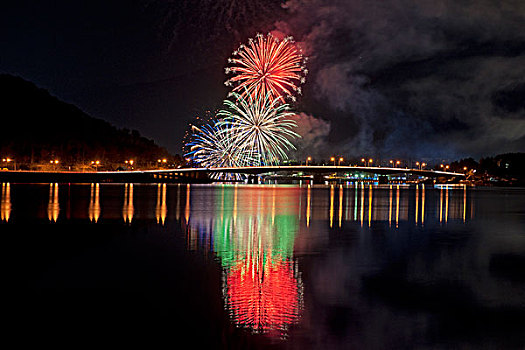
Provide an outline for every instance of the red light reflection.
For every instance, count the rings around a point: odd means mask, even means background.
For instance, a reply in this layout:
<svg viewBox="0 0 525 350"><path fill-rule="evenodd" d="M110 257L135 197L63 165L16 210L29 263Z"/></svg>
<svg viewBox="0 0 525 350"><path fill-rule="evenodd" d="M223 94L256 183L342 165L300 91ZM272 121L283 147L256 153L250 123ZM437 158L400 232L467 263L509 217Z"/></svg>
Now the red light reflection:
<svg viewBox="0 0 525 350"><path fill-rule="evenodd" d="M293 262L282 258L272 259L270 254L248 254L247 259L231 267L227 273L225 289L225 298L232 321L239 326L248 328L257 333L266 333L277 332L282 336L290 325L299 320L302 307L302 282L295 272Z"/></svg>

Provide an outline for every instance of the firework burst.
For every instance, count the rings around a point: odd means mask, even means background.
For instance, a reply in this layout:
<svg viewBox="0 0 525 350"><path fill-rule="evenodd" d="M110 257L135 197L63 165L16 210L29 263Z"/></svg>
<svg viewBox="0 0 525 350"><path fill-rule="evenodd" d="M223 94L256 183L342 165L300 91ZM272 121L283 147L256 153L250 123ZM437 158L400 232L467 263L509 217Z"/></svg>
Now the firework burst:
<svg viewBox="0 0 525 350"><path fill-rule="evenodd" d="M222 167L236 167L245 165L245 161L251 160L247 155L243 155L242 149L237 148L235 142L237 133L232 127L227 124L218 122L212 122L199 127L192 124L192 141L186 144L190 151L185 156L191 157L193 161L203 167L209 168ZM239 179L239 174L230 174L214 173L213 178L230 179Z"/></svg>
<svg viewBox="0 0 525 350"><path fill-rule="evenodd" d="M231 95L235 102L225 99L224 104L227 108L218 112L218 115L224 118L217 123L221 126L235 131L233 144L237 150L238 158L243 165L275 165L282 159L288 159L286 151L295 148L289 139L301 137L291 129L297 127L294 121L288 118L294 115L288 104L282 104L268 92L264 98L255 98L250 94L243 95L232 91Z"/></svg>
<svg viewBox="0 0 525 350"><path fill-rule="evenodd" d="M301 94L301 89L299 85L305 82L305 75L307 71L304 65L307 60L296 45L291 36L280 41L271 34L266 35L258 34L255 39L249 39L248 45L242 45L233 53L233 57L227 61L232 65L226 68L226 74L232 73L234 75L224 83L232 87L234 92L240 93L245 99L248 94L255 100L263 99L269 94L272 99L278 99L283 103L286 96L295 101L294 93Z"/></svg>

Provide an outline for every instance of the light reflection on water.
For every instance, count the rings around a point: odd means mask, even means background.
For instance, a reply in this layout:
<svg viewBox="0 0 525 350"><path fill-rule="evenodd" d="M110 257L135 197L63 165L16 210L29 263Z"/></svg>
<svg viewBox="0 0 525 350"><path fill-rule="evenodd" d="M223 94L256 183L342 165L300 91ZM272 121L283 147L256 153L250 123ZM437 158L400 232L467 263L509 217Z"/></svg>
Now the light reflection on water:
<svg viewBox="0 0 525 350"><path fill-rule="evenodd" d="M223 296L226 308L234 324L257 333L265 333L279 337L285 336L289 327L300 320L303 308L303 283L298 262L293 253L298 235L307 235L312 222L316 226L326 221L330 229L340 229L348 222L370 227L374 222L387 222L390 227L398 228L400 223L411 220L416 227L432 220L446 225L450 219L466 221L473 211L467 214L467 187L450 190L446 187L430 191L439 191L436 203L426 201L428 191L423 184L411 190L401 185L377 186L358 184L350 186L336 185L315 187L236 185L202 186L157 184L153 185L102 185L98 184L76 185L60 185L53 183L48 185L47 219L55 223L65 214L61 211L60 200L67 209L79 197L85 196L81 190L89 185L89 201L85 212L79 207L67 214L69 218L87 218L94 223L119 216L116 210L120 201L120 215L125 224L131 224L138 215L142 219L155 219L157 224L164 225L172 209L176 220L180 220L187 234L188 250L213 250L223 268ZM11 185L3 183L1 205L2 221L9 221L11 210ZM168 196L168 191L175 192L174 198ZM427 205L435 206L429 212ZM151 201L156 204L149 210Z"/></svg>
<svg viewBox="0 0 525 350"><path fill-rule="evenodd" d="M2 183L2 189L0 206L1 220L7 222L9 221L11 210L11 187L10 183Z"/></svg>
<svg viewBox="0 0 525 350"><path fill-rule="evenodd" d="M164 184L158 184L157 187L157 200L156 204L155 213L156 219L158 224L160 224L164 225L166 219L167 211L167 205L166 198L167 190L167 186L164 182Z"/></svg>
<svg viewBox="0 0 525 350"><path fill-rule="evenodd" d="M59 199L59 187L58 183L52 183L50 184L49 185L49 199L47 208L47 212L49 221L54 222L56 222L58 218L60 210Z"/></svg>
<svg viewBox="0 0 525 350"><path fill-rule="evenodd" d="M122 215L125 223L131 224L132 220L133 220L134 210L134 196L133 192L134 186L131 182L130 184L126 183L124 189L124 203L122 209Z"/></svg>
<svg viewBox="0 0 525 350"><path fill-rule="evenodd" d="M90 199L89 210L88 208L89 214L89 219L93 222L97 222L100 216L101 211L100 202L100 185L101 184L97 183L96 184L92 183L91 186Z"/></svg>
<svg viewBox="0 0 525 350"><path fill-rule="evenodd" d="M296 205L293 214L308 227L312 220L326 220L331 228L341 228L345 222L358 222L362 226L368 226L377 221L387 221L392 226L399 226L400 221L413 221L415 225L423 226L428 218L428 205L432 206L431 215L442 224L446 224L449 219L466 221L474 216L474 207L469 202L468 190L466 186L452 188L445 186L429 190L439 194L435 198L436 203L430 203L426 200L429 189L422 185L411 188L401 185L377 186L359 184L347 186L346 185L287 187L273 185L249 186L218 185L221 191L232 192L227 199L232 202L214 211L219 216L213 219L224 219L224 215L231 215L235 221L241 211L249 216L259 214L255 209L246 213L246 197L259 196L264 188L264 199L271 199L262 203L260 207L274 222L277 210L283 210L283 200L287 200ZM141 220L155 218L158 224L164 224L168 216L168 212L172 212L177 220L182 218L188 223L193 213L202 210L192 206L192 188L209 190L207 186L193 186L185 184L171 185L164 184L146 185L127 184L119 185L90 184L82 185L51 184L34 186L48 186L47 204L45 210L49 222L55 222L65 214L61 209L61 204L71 208L70 202L78 200L77 195L83 199L86 195L77 188L89 187L89 202L84 210L76 205L75 211L68 214L68 218L82 219L86 218L95 223L101 218L112 219L120 216L125 223L131 223L137 215L137 205ZM9 221L12 210L11 200L12 184L2 183L0 208L2 221ZM78 193L59 193L67 187L75 187ZM141 203L137 204L134 192L138 186ZM114 210L118 207L117 200L121 194L120 215ZM286 193L290 188L294 188L294 197L289 197ZM148 206L153 200L155 204L153 211L148 211ZM175 192L171 199L173 203L168 202L169 191ZM324 205L328 210L317 210ZM197 203L197 205L208 205L213 203ZM145 190L154 186L156 191ZM242 191L240 199L238 191ZM107 206L102 214L103 206Z"/></svg>
<svg viewBox="0 0 525 350"><path fill-rule="evenodd" d="M306 239L298 236L313 236L308 230L312 222L316 223L315 231L319 223L328 223L330 229L341 229L346 221L355 222L362 226L370 227L375 222L386 222L397 229L401 222L412 221L415 226L423 226L430 220L445 225L451 220L466 222L467 187L454 188L449 195L449 187L433 190L441 193L435 204L426 202L427 190L423 184L410 191L408 186L377 186L358 184L353 186L334 185L327 187L321 186L313 188L308 185L304 187L223 185L215 187L211 193L195 187L193 192L186 193L185 222L188 234L188 249L193 250L203 249L215 252L224 268L223 291L226 306L232 321L239 326L249 328L258 333L266 333L272 336L286 337L287 329L301 318L303 307L303 285L298 260L293 256L297 241L312 241L311 237ZM440 211L428 210L427 205L434 205ZM435 213L435 217L426 217L430 213Z"/></svg>
<svg viewBox="0 0 525 350"><path fill-rule="evenodd" d="M422 232L429 227L443 231L452 226L464 227L475 218L476 212L472 194L476 191L463 186L442 186L434 188L420 184L416 186L394 185L377 186L364 184L319 186L221 185L154 184L150 185L126 184L54 184L30 185L37 188L35 198L25 197L24 201L35 201L40 207L35 212L27 213L19 210L16 204L17 190L25 186L3 183L2 187L0 209L2 222L9 224L36 215L52 224L72 219L86 220L95 226L110 222L131 225L146 221L157 227L169 227L170 222L175 222L186 235L187 250L197 252L212 252L222 269L222 294L225 309L232 323L243 329L277 339L287 338L294 329L307 326L302 323L313 323L308 311L315 302L307 297L307 289L313 290L325 303L350 303L358 294L341 296L345 290L363 288L362 281L355 281L362 269L380 269L380 263L370 263L376 256L385 253L376 247L393 250L394 256L411 244L403 233ZM430 264L421 263L407 272L421 278L423 266L446 270L445 258L440 256ZM328 249L334 254L308 268L312 277L307 281L304 272L306 261ZM357 243L350 248L343 246L330 247L330 236L340 237L343 243L351 236ZM460 250L438 250L439 254L452 254L450 261L461 261ZM371 244L372 239L381 240L386 247ZM464 279L482 285L476 278L467 275ZM480 287L478 293L487 293L487 300L493 295ZM372 233L374 228L379 230L384 236L363 233ZM351 259L359 260L358 268L350 264Z"/></svg>
<svg viewBox="0 0 525 350"><path fill-rule="evenodd" d="M240 327L248 328L257 333L268 333L278 337L285 336L288 328L299 320L303 305L303 287L301 278L293 252L295 237L298 231L298 221L300 217L301 188L254 187L221 186L215 188L212 195L197 193L192 196L191 215L187 224L189 248L195 250L203 247L214 251L223 267L223 295L226 308L232 321ZM211 204L207 208L202 204L207 201Z"/></svg>

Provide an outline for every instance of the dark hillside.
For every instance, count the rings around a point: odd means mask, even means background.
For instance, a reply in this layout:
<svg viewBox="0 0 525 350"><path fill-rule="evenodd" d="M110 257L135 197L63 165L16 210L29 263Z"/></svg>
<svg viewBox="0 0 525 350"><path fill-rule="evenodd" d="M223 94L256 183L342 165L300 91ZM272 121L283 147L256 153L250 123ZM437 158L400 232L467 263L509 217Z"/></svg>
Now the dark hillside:
<svg viewBox="0 0 525 350"><path fill-rule="evenodd" d="M30 164L45 163L52 159L60 159L61 164L89 162L94 159L99 159L107 164L121 162L127 159L136 159L137 164L142 163L154 162L159 158L170 157L167 150L156 145L153 141L143 137L136 130L118 129L105 121L91 117L75 106L61 101L49 94L46 90L38 88L32 83L11 75L1 74L0 79L0 117L2 121L2 135L0 139L0 156L16 158L19 164Z"/></svg>

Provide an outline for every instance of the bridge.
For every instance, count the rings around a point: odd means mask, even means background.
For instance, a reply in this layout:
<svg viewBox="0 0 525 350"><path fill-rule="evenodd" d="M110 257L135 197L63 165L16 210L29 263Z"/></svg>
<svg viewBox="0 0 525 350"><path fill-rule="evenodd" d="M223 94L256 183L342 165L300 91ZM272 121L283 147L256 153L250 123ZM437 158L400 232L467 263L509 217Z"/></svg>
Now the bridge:
<svg viewBox="0 0 525 350"><path fill-rule="evenodd" d="M0 182L18 182L22 183L35 182L133 182L141 183L160 182L176 182L211 183L210 175L216 173L246 174L252 181L257 177L276 179L286 179L322 181L327 177L339 174L336 178L345 178L346 174L374 174L386 176L399 175L412 175L430 178L460 179L465 178L465 174L451 172L419 169L384 167L344 166L284 165L286 166L262 166L240 167L208 168L185 168L124 171L76 172L70 171L56 171L52 172L40 171L0 171Z"/></svg>

